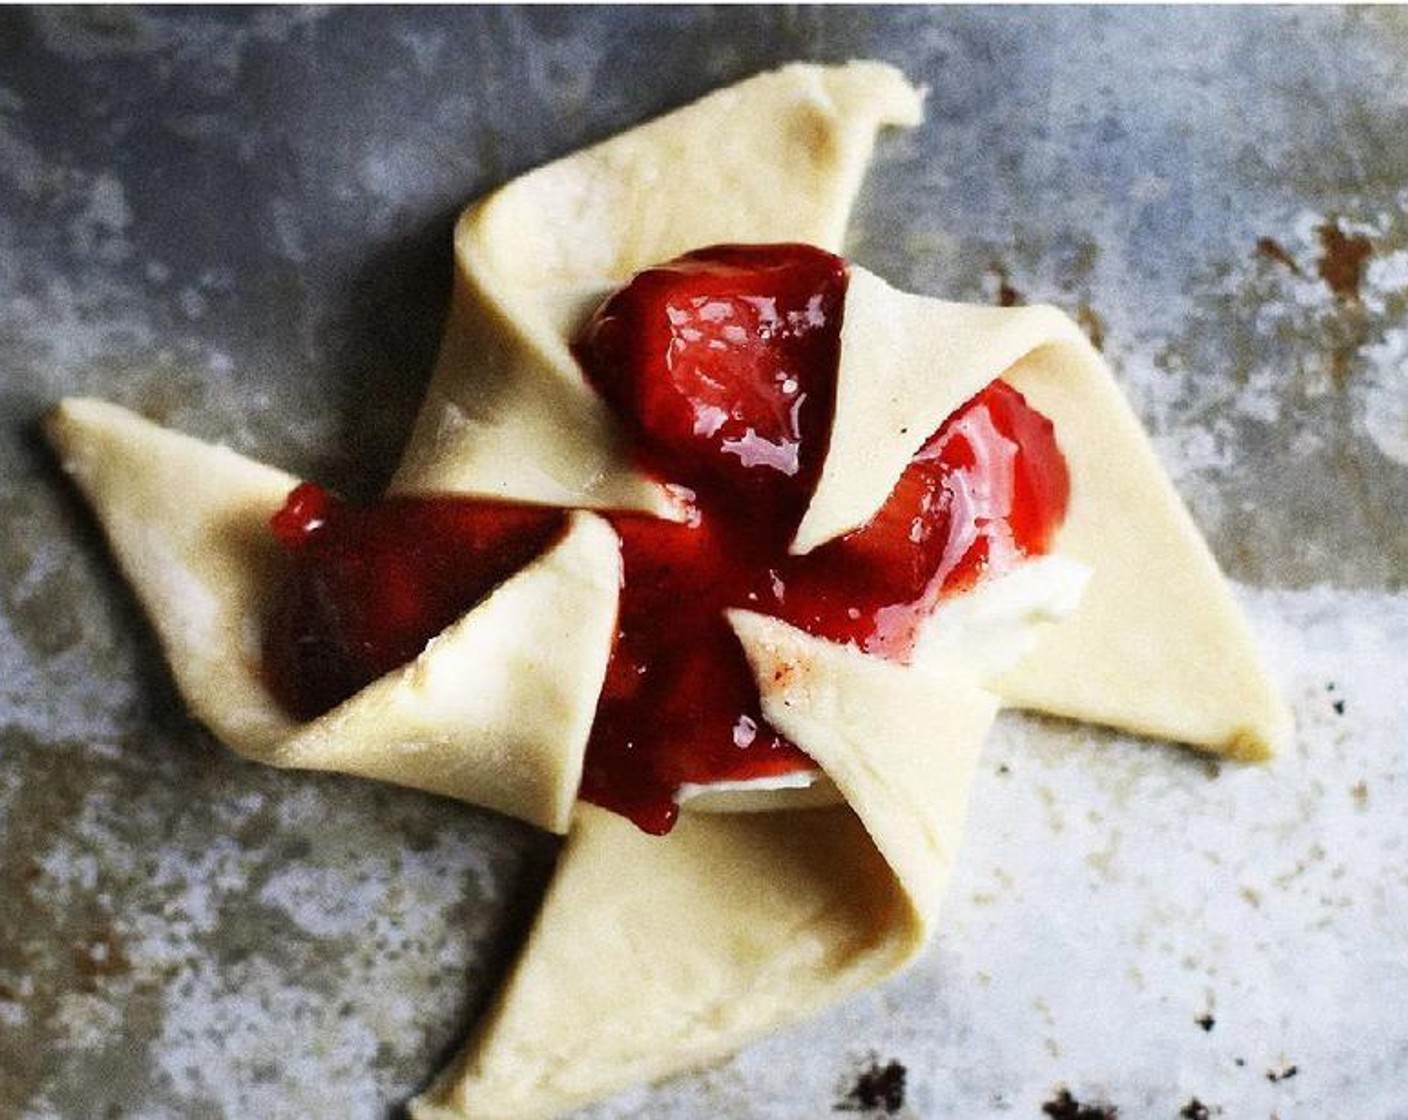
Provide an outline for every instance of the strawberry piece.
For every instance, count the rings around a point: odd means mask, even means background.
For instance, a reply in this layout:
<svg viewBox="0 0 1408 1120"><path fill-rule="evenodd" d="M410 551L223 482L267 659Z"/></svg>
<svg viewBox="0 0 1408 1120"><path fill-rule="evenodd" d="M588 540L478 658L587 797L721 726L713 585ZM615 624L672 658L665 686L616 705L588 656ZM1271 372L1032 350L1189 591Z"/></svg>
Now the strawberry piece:
<svg viewBox="0 0 1408 1120"><path fill-rule="evenodd" d="M542 551L566 524L563 511L449 498L392 498L364 508L347 505L313 483L304 483L293 491L270 525L287 555L291 569L273 606L265 631L264 660L268 684L289 713L304 720L322 714L380 676L417 656L429 640Z"/></svg>
<svg viewBox="0 0 1408 1120"><path fill-rule="evenodd" d="M908 654L919 625L943 595L971 587L981 576L1005 572L1021 559L1045 553L1066 514L1070 479L1050 421L1027 405L1020 392L996 380L951 415L911 461L884 505L867 525L792 562L781 573L786 591L777 613L808 631L837 640L854 642L873 654L902 658Z"/></svg>
<svg viewBox="0 0 1408 1120"><path fill-rule="evenodd" d="M697 489L723 489L759 516L796 522L815 481L829 430L846 274L843 259L804 244L718 246L700 250L641 273L595 313L575 348L589 379L630 426L646 465L671 481Z"/></svg>

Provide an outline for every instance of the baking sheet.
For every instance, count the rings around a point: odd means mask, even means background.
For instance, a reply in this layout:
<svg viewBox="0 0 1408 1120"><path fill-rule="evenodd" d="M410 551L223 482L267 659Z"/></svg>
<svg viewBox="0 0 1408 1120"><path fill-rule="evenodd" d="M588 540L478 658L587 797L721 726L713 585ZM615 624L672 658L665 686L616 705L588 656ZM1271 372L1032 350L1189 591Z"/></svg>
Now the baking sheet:
<svg viewBox="0 0 1408 1120"><path fill-rule="evenodd" d="M1408 894L1402 790L1408 771L1408 149L1408 14L1390 9L10 9L0 12L0 1025L0 1114L21 1117L379 1117L393 1115L459 1042L515 946L551 865L552 843L492 814L350 779L269 772L225 754L182 715L149 633L36 433L35 420L60 395L89 392L358 495L375 493L395 461L432 361L450 277L448 230L461 203L516 173L758 69L795 58L885 57L931 88L927 125L883 140L852 230L851 255L903 288L989 302L1051 300L1079 317L1113 363L1244 604L1301 727L1295 749L1266 770L1214 765L1180 751L1050 721L1005 717L988 749L943 933L917 967L897 981L714 1068L589 1109L590 1118L1032 1117L1100 1107L1123 1115L1408 1117Z"/></svg>

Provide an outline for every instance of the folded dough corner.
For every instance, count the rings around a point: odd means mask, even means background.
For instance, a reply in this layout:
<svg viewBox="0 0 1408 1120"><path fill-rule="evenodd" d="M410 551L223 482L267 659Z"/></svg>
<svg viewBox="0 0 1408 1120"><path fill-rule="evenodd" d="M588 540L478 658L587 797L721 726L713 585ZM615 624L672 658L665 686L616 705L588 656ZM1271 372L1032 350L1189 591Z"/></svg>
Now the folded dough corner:
<svg viewBox="0 0 1408 1120"><path fill-rule="evenodd" d="M581 762L614 635L620 564L617 539L605 521L587 512L575 512L562 539L436 637L416 660L378 680L320 718L297 724L282 711L263 683L259 634L281 571L279 550L267 523L298 480L224 448L168 431L113 404L76 398L61 403L49 417L48 436L100 521L120 565L156 630L181 695L193 714L224 743L245 757L278 766L345 772L418 788L499 810L556 832L566 831L580 779Z"/></svg>
<svg viewBox="0 0 1408 1120"><path fill-rule="evenodd" d="M754 1037L805 1018L837 999L890 976L924 946L953 866L975 767L998 700L956 670L941 690L928 687L931 677L807 635L773 619L738 611L730 618L748 653L769 721L814 756L842 792L847 807L753 814L686 813L668 837L647 837L622 818L583 804L542 908L515 970L460 1061L411 1107L415 1120L528 1120L551 1117L614 1091L716 1060Z"/></svg>
<svg viewBox="0 0 1408 1120"><path fill-rule="evenodd" d="M746 611L729 616L758 681L765 717L815 758L845 800L838 808L750 814L686 813L670 837L648 838L623 819L572 800L615 626L619 560L614 534L589 508L633 508L674 516L670 495L633 466L614 420L572 360L568 340L593 301L640 269L711 242L805 241L836 249L879 128L919 123L922 96L891 66L855 62L843 67L796 65L746 81L520 178L466 211L456 230L453 302L437 366L392 489L402 492L458 492L576 508L564 538L431 642L421 656L314 722L296 725L278 710L259 679L258 627L281 558L264 526L296 480L96 401L65 401L50 419L50 438L94 509L156 630L190 710L237 752L275 765L337 769L436 791L570 833L542 910L508 982L461 1057L411 1109L418 1120L549 1117L627 1085L688 1069L895 971L925 944L956 855L975 761L999 702L1109 725L1239 757L1264 757L1289 728L1222 577L1100 357L1068 319L1050 308L973 308L902 294L856 267L847 299L835 423L820 485L793 547L801 552L867 521L884 500L913 452L959 403L1002 375L1052 419L1072 470L1071 511L1056 548L1092 569L1085 600L997 682L975 679L954 648L907 666L878 661ZM471 693L457 684L471 663L483 684Z"/></svg>
<svg viewBox="0 0 1408 1120"><path fill-rule="evenodd" d="M454 491L577 506L642 509L669 517L673 506L660 487L634 469L613 416L580 375L563 329L598 297L640 270L691 249L722 242L799 241L837 250L878 131L885 125L914 125L920 121L922 97L893 67L871 61L836 67L793 65L726 88L681 109L524 175L466 211L455 230L456 277L448 323L431 383L392 488L401 491Z"/></svg>
<svg viewBox="0 0 1408 1120"><path fill-rule="evenodd" d="M792 549L801 553L870 521L911 458L948 415L992 380L1001 376L1053 422L1071 474L1070 508L1052 551L1090 566L1092 574L1076 611L1050 629L1027 658L993 685L1007 704L1178 742L1234 758L1269 758L1290 736L1290 715L1264 673L1254 642L1210 551L1164 471L1138 419L1119 390L1106 363L1074 322L1052 307L977 307L903 293L853 265L846 301L833 430L821 477Z"/></svg>

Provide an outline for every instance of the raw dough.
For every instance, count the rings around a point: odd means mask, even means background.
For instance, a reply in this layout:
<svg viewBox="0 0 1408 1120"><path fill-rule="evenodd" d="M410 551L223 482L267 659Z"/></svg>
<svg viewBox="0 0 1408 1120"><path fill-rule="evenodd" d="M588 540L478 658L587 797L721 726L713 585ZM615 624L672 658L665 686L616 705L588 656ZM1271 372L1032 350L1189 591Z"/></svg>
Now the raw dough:
<svg viewBox="0 0 1408 1120"><path fill-rule="evenodd" d="M1164 738L1239 758L1266 759L1290 737L1290 714L1267 680L1248 630L1212 555L1159 464L1147 437L1100 356L1073 321L1051 307L975 307L901 293L862 269L853 266L847 296L832 439L818 487L792 548L799 553L867 522L882 505L909 460L951 412L999 375L1052 420L1071 472L1071 508L1052 550L1089 565L1093 573L1080 602L996 688L1010 705Z"/></svg>
<svg viewBox="0 0 1408 1120"><path fill-rule="evenodd" d="M890 975L921 949L933 925L958 847L974 768L998 701L954 666L939 690L914 670L811 637L772 618L736 611L731 617L764 692L764 716L808 749L841 789L849 807L760 814L685 814L671 835L652 839L611 813L583 804L520 963L464 1055L411 1110L416 1120L530 1120L552 1116L621 1088L717 1059L756 1035L806 1017L830 1002Z"/></svg>
<svg viewBox="0 0 1408 1120"><path fill-rule="evenodd" d="M228 746L247 757L278 766L343 771L427 790L494 808L556 832L566 831L580 778L581 761L611 647L620 565L616 536L601 518L576 512L563 539L433 640L415 661L385 676L319 719L299 725L284 714L263 685L258 664L262 614L279 577L280 552L266 525L298 480L219 447L167 431L119 407L98 401L68 400L49 418L49 437L100 519L121 565L157 631L180 692L194 715Z"/></svg>

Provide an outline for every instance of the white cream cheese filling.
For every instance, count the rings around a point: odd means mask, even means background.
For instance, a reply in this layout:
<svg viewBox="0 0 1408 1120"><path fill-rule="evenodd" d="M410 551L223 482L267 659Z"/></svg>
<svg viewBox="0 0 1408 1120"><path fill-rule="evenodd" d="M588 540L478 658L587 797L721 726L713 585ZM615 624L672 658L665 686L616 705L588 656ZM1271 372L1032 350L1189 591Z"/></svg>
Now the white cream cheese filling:
<svg viewBox="0 0 1408 1120"><path fill-rule="evenodd" d="M916 665L962 662L984 685L1019 662L1035 645L1046 627L1075 613L1092 572L1090 566L1061 554L1049 554L1024 561L1005 573L985 579L967 592L942 599L930 617L921 625L912 659Z"/></svg>
<svg viewBox="0 0 1408 1120"><path fill-rule="evenodd" d="M1034 647L1046 627L1067 617L1076 610L1091 571L1087 565L1057 554L1025 560L1009 571L981 580L973 589L944 598L921 626L911 664L942 682L945 670L959 663L972 680L983 685L1012 667ZM718 812L774 811L837 804L841 798L835 786L820 769L803 769L789 773L744 780L683 784L677 792L676 803L691 811Z"/></svg>

